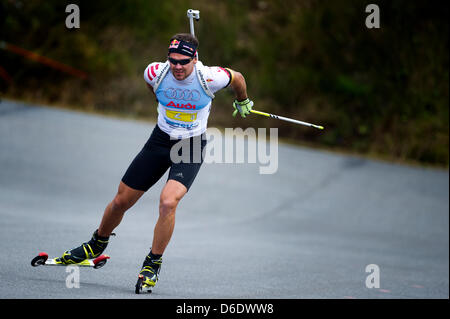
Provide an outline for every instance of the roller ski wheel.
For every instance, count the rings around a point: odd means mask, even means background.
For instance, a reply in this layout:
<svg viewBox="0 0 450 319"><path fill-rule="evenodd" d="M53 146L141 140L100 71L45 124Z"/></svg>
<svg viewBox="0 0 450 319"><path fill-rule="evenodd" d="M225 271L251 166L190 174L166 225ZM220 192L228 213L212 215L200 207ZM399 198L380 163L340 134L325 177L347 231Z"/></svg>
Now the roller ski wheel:
<svg viewBox="0 0 450 319"><path fill-rule="evenodd" d="M93 262L94 266L93 267L94 269L98 269L102 267L106 264L107 260L111 258L107 255L100 255L100 256L94 259Z"/></svg>
<svg viewBox="0 0 450 319"><path fill-rule="evenodd" d="M138 277L138 279L135 288L135 292L136 294L147 293L152 293L152 291L153 287L148 285L144 284L144 277L141 273Z"/></svg>
<svg viewBox="0 0 450 319"><path fill-rule="evenodd" d="M35 267L42 265L46 265L45 264L48 258L48 254L44 252L40 252L38 256L34 257L31 262L31 264L34 268Z"/></svg>
<svg viewBox="0 0 450 319"><path fill-rule="evenodd" d="M44 252L40 252L37 256L32 259L31 264L33 267L42 266L40 265L47 266L69 266L73 265L83 267L91 267L95 269L98 269L104 266L110 257L107 255L101 255L94 259L86 259L79 263L73 263L69 264L62 262L61 258L55 258L49 259L48 254Z"/></svg>
<svg viewBox="0 0 450 319"><path fill-rule="evenodd" d="M136 294L140 294L142 291L142 287L144 278L143 275L139 275L138 278L138 280L135 287L135 292Z"/></svg>

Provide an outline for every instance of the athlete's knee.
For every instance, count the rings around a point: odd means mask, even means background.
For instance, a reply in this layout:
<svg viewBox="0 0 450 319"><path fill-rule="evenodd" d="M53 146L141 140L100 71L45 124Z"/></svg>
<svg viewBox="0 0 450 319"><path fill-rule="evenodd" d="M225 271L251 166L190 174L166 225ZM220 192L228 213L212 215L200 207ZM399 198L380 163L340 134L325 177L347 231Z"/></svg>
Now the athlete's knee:
<svg viewBox="0 0 450 319"><path fill-rule="evenodd" d="M179 199L178 199L173 196L167 196L161 195L160 200L159 208L160 214L163 217L167 217L175 214L176 208L179 202Z"/></svg>
<svg viewBox="0 0 450 319"><path fill-rule="evenodd" d="M132 207L135 203L144 193L144 191L136 190L132 189L122 182L119 185L118 191L112 202L112 210L119 211L123 212L127 210Z"/></svg>
<svg viewBox="0 0 450 319"><path fill-rule="evenodd" d="M174 216L177 206L180 201L186 192L186 187L177 181L169 180L163 190L160 196L160 206L159 204L160 217Z"/></svg>
<svg viewBox="0 0 450 319"><path fill-rule="evenodd" d="M115 196L112 202L112 206L113 210L117 211L121 211L123 212L129 209L132 205L131 200L126 197L126 196L118 194L118 195Z"/></svg>

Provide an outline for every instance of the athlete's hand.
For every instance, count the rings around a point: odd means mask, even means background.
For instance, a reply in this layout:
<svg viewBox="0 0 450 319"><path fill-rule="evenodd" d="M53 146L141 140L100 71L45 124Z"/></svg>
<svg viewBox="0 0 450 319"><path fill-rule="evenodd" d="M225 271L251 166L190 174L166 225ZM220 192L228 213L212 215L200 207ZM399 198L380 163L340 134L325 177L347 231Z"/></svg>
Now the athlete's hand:
<svg viewBox="0 0 450 319"><path fill-rule="evenodd" d="M233 115L234 118L238 112L239 112L242 117L245 118L250 112L252 108L254 103L250 100L247 98L246 100L240 101L235 100L233 103L233 108L234 106L235 110L232 115Z"/></svg>

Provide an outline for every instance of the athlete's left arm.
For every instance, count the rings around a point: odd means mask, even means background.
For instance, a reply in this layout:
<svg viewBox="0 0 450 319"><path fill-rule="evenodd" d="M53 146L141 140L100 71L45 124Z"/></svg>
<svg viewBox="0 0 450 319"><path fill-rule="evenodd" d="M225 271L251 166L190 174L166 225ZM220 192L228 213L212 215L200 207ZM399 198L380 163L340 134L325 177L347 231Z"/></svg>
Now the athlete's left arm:
<svg viewBox="0 0 450 319"><path fill-rule="evenodd" d="M247 89L246 82L244 77L241 73L231 69L227 68L225 69L230 73L231 79L231 81L229 85L232 89L234 91L236 98L237 101L242 101L248 98L247 93Z"/></svg>
<svg viewBox="0 0 450 319"><path fill-rule="evenodd" d="M242 117L246 117L250 113L253 106L253 102L248 98L247 93L247 89L246 82L244 76L239 72L229 68L213 67L209 70L211 71L211 78L206 80L210 82L209 87L215 92L223 88L230 86L234 92L236 97L233 103L233 107L236 108L232 115L235 116L239 112Z"/></svg>
<svg viewBox="0 0 450 319"><path fill-rule="evenodd" d="M239 112L241 116L245 118L251 111L254 103L248 98L246 82L244 77L241 73L227 68L226 71L230 72L231 78L231 83L229 84L235 94L236 100L232 103L235 110L232 115L235 116Z"/></svg>

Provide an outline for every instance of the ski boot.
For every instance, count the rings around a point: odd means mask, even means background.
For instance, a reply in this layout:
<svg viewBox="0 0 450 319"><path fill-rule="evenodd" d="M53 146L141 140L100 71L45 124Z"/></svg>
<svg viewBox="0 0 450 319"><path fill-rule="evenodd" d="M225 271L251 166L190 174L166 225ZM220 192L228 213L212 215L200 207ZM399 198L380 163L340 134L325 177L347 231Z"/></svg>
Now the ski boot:
<svg viewBox="0 0 450 319"><path fill-rule="evenodd" d="M139 274L135 292L137 294L144 291L151 293L153 288L158 280L159 278L159 274L162 262L162 258L160 257L153 260L149 253L146 257L142 266L142 268Z"/></svg>
<svg viewBox="0 0 450 319"><path fill-rule="evenodd" d="M109 237L100 237L98 234L98 229L93 234L91 240L82 244L81 246L72 249L68 251L65 251L61 257L55 259L55 263L68 264L77 264L82 262L87 259L92 259L96 258L101 255L106 248L109 242ZM111 235L115 235L113 232Z"/></svg>

